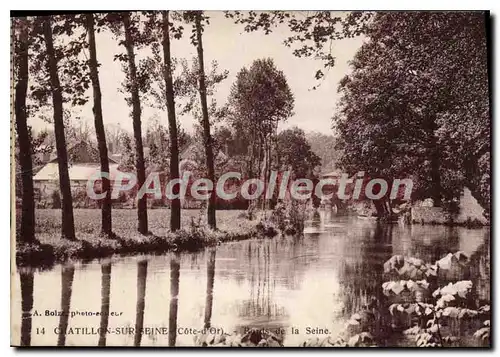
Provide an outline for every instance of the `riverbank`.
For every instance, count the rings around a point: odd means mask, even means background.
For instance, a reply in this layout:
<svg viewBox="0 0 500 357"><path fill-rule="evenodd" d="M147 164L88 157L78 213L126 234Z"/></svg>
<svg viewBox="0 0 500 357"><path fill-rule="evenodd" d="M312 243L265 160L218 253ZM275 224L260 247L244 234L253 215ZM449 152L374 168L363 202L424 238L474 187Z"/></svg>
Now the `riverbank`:
<svg viewBox="0 0 500 357"><path fill-rule="evenodd" d="M428 199L411 203L405 203L387 208L387 215L380 218L378 220L389 222L400 222L409 224L426 225L441 225L455 227L478 228L484 227L490 225L489 215L474 197L468 188L464 188L459 201L455 203L454 207L450 204L439 207L435 207L432 199ZM376 207L372 201L360 201L349 204L351 205L347 208L362 219L371 220L377 220L377 211Z"/></svg>
<svg viewBox="0 0 500 357"><path fill-rule="evenodd" d="M271 236L268 231L263 231L258 220L249 220L245 218L244 211L233 210L229 211L217 211L217 232L206 228L205 216L200 214L200 210L183 210L181 225L182 229L176 232L169 232L170 213L169 209L160 209L148 210L148 215L150 234L146 235L139 234L136 227L137 223L136 210L113 210L113 231L116 237L110 238L100 236L101 211L97 209L74 209L76 241L65 240L60 238L61 221L61 212L57 209L41 209L36 211L36 237L40 243L34 244L18 244L16 251L16 263L20 266L48 266L74 259L89 260L111 256L115 254L124 255L147 253L156 253L160 254L169 251L195 251L204 247L232 241L237 241L257 237Z"/></svg>

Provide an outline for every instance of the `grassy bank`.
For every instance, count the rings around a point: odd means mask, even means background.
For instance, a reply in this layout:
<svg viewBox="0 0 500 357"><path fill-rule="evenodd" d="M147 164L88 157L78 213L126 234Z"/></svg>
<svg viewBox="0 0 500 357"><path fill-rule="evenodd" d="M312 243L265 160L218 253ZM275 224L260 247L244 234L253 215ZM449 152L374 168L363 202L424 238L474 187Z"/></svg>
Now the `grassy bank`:
<svg viewBox="0 0 500 357"><path fill-rule="evenodd" d="M217 231L213 231L206 228L205 215L200 215L200 210L182 210L182 229L174 233L169 231L170 213L169 209L160 209L148 210L148 217L150 234L142 235L137 232L137 210L113 210L113 230L116 235L113 239L105 238L100 236L101 211L97 209L74 209L77 242L60 239L61 225L61 211L56 209L41 209L36 211L36 236L40 244L25 245L20 243L17 247L16 262L20 266L31 265L45 265L49 266L55 263L75 259L89 260L118 254L161 253L171 250L182 251L193 251L208 246L230 241L236 241L256 237L261 235L257 220L251 221L243 217L243 211L217 211Z"/></svg>

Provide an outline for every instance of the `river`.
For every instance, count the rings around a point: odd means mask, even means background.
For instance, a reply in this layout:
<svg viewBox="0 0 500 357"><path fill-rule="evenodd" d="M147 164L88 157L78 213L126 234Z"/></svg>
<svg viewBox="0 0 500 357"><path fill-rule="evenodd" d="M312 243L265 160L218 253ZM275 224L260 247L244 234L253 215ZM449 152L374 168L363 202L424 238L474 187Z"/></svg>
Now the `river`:
<svg viewBox="0 0 500 357"><path fill-rule="evenodd" d="M287 237L230 243L192 253L120 257L83 263L57 265L49 270L24 269L13 277L12 320L15 342L34 345L127 346L193 346L193 329L211 327L230 333L250 327L272 329L283 328L285 346L295 346L308 337L308 328L320 335L342 330L349 317L380 292L384 262L396 254L416 257L432 263L450 252L462 251L478 259L481 273L474 283L480 297L489 298L489 228L469 229L458 227L378 224L353 217L338 217L327 212L319 212L306 226L304 238ZM141 334L135 333L136 328L164 328L162 333ZM103 316L84 316L101 312ZM109 334L98 333L108 328ZM58 316L61 311L70 313Z"/></svg>

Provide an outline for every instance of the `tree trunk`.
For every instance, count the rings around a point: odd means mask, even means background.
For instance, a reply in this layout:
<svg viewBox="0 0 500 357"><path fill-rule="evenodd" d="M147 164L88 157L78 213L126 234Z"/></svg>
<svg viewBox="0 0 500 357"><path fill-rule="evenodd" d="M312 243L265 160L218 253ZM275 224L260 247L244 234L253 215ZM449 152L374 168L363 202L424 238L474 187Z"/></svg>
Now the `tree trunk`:
<svg viewBox="0 0 500 357"><path fill-rule="evenodd" d="M100 158L101 172L109 173L109 163L108 154L105 131L103 122L102 107L102 99L98 73L98 64L97 59L94 26L94 18L92 13L86 14L87 25L87 29L89 37L89 50L90 56L89 65L93 91L94 107L93 105L94 120ZM112 211L110 181L108 178L102 177L102 189L106 194L101 207L102 212L101 225L101 230L104 235L110 236L112 233Z"/></svg>
<svg viewBox="0 0 500 357"><path fill-rule="evenodd" d="M171 180L179 178L179 155L177 129L174 94L173 86L170 47L169 26L170 28L169 17L169 11L162 11L163 19L162 23L163 27L163 52L165 68L163 72L165 83L166 92L167 110L169 126L170 151L169 178ZM181 206L179 198L174 198L171 202L170 227L172 231L180 230L181 220ZM172 189L173 194L178 195L180 187L177 183Z"/></svg>
<svg viewBox="0 0 500 357"><path fill-rule="evenodd" d="M75 233L73 210L72 203L71 187L68 169L68 158L66 146L65 133L63 117L63 103L62 90L59 79L57 65L57 60L55 56L50 19L47 16L43 24L44 32L44 36L46 44L52 94L54 115L54 121L56 145L60 188L62 199L62 237L71 240L76 240Z"/></svg>
<svg viewBox="0 0 500 357"><path fill-rule="evenodd" d="M136 150L136 164L137 178L139 189L143 186L146 177L145 170L144 153L142 141L141 120L141 105L139 95L139 90L137 80L137 71L135 61L134 46L134 42L131 31L130 17L128 13L126 13L123 18L125 34L125 44L128 56L129 70L131 90L132 108L133 126ZM138 231L142 234L148 234L147 196L145 195L139 199L137 204L138 214Z"/></svg>
<svg viewBox="0 0 500 357"><path fill-rule="evenodd" d="M431 198L433 199L435 207L441 207L441 181L439 169L440 164L439 153L437 149L438 148L434 148L432 153L431 160Z"/></svg>
<svg viewBox="0 0 500 357"><path fill-rule="evenodd" d="M18 43L16 57L17 81L15 91L15 111L19 150L19 161L21 173L22 193L22 209L20 231L18 238L21 242L30 243L35 241L35 212L33 178L33 167L31 154L32 152L29 132L27 125L26 101L28 81L28 25L24 19L21 23L20 33L17 39Z"/></svg>
<svg viewBox="0 0 500 357"><path fill-rule="evenodd" d="M210 132L210 126L208 112L206 88L205 80L203 47L202 38L201 13L197 12L195 19L197 42L197 47L199 67L199 89L202 112L202 123L204 138L204 145L206 157L206 162L208 174L208 179L212 181L215 187L214 156L213 155L212 138ZM208 224L211 229L216 229L216 212L215 207L216 195L216 191L214 187L209 198L207 212L207 218Z"/></svg>
<svg viewBox="0 0 500 357"><path fill-rule="evenodd" d="M428 134L430 138L430 146L429 144L431 169L430 176L431 184L430 195L433 201L435 207L441 207L441 197L442 189L441 185L440 168L440 157L438 144L435 135L437 128L436 119L432 115L429 121L429 129Z"/></svg>
<svg viewBox="0 0 500 357"><path fill-rule="evenodd" d="M267 188L270 184L270 180L272 165L272 154L273 138L274 130L269 133L269 136L267 140L266 155L266 168L264 180L266 189L267 192ZM266 196L264 195L263 194L264 206L264 210L268 209L271 205L271 200L268 200Z"/></svg>
<svg viewBox="0 0 500 357"><path fill-rule="evenodd" d="M271 133L265 137L264 142L264 163L263 161L264 168L263 172L264 190L264 194L260 198L262 201L262 208L264 212L264 216L266 217L267 202L266 196L266 192L269 184L270 170L271 156L270 158L271 152L271 145L272 135Z"/></svg>
<svg viewBox="0 0 500 357"><path fill-rule="evenodd" d="M253 133L251 136L250 143L247 150L247 175L247 179L253 178L254 172L253 168L255 152L255 139ZM250 152L248 152L249 149Z"/></svg>
<svg viewBox="0 0 500 357"><path fill-rule="evenodd" d="M258 158L257 156L258 163L257 174L257 178L261 179L262 177L262 166L264 151L264 138L262 134L259 134L258 153Z"/></svg>

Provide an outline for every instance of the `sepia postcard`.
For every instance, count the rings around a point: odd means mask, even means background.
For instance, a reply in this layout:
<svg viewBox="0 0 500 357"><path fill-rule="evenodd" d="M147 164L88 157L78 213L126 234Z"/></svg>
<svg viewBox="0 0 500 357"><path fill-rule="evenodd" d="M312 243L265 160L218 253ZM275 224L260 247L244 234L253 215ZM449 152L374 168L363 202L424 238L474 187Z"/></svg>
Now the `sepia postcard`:
<svg viewBox="0 0 500 357"><path fill-rule="evenodd" d="M440 348L491 347L491 127L489 66L492 57L489 11L156 11L102 12L11 12L11 345L17 347L39 346L150 347L319 347Z"/></svg>

